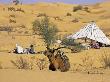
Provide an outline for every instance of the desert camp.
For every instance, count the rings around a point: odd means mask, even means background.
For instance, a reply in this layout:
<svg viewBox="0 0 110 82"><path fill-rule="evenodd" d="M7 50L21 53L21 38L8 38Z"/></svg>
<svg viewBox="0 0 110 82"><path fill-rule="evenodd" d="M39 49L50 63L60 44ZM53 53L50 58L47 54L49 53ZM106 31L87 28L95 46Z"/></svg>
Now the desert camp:
<svg viewBox="0 0 110 82"><path fill-rule="evenodd" d="M47 1L49 0L42 0L42 2L39 0L36 1L32 0L1 0L0 3L0 82L110 82L109 75L110 77L110 22L109 24L110 18L110 1L94 0L88 0L80 1L62 0L59 2L55 0Z"/></svg>
<svg viewBox="0 0 110 82"><path fill-rule="evenodd" d="M84 38L86 41L86 39L90 39L91 41L95 41L100 43L101 44L110 45L110 41L106 36L94 22L90 22L92 23L88 23L86 26L76 33L71 35L66 38L71 39L77 39Z"/></svg>

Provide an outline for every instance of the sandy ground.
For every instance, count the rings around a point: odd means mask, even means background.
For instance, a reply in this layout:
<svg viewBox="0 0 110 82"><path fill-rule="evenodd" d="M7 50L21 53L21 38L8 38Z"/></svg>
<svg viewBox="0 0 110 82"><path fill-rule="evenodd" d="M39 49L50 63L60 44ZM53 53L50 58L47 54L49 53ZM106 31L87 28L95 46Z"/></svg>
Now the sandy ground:
<svg viewBox="0 0 110 82"><path fill-rule="evenodd" d="M45 50L45 45L43 41L40 36L36 35L32 35L32 22L36 19L41 19L42 17L43 16L38 17L40 13L41 14L47 14L49 17L51 22L53 22L57 25L60 32L58 34L60 38L64 36L78 31L78 30L89 22L94 20L99 27L103 30L106 35L110 38L110 2L106 2L108 3L102 3L90 5L82 6L84 7L88 7L90 11L90 13L87 12L83 10L78 10L77 12L73 12L73 7L77 6L78 5L74 5L59 3L41 3L26 5L15 5L17 6L10 4L8 5L0 4L0 27L5 26L5 27L10 26L14 29L13 30L12 32L8 34L8 32L4 31L0 31L0 63L3 68L4 69L0 69L0 82L110 82L110 77L109 79L110 74L110 70L104 69L99 69L102 65L100 61L99 62L100 58L104 54L110 55L110 48L106 48L96 49L85 50L79 53L71 53L70 50L64 49L65 50L62 49L69 58L71 66L70 70L69 71L64 73L62 72L57 71L53 72L48 70L48 66L47 68L43 70L38 70L40 69L36 68L32 70L26 70L20 69L22 70L17 69L10 61L12 60L16 60L17 58L21 56L25 58L30 59L31 57L40 58L47 58L42 54L31 55L21 54L17 55L11 52L15 48L16 43L20 44L23 48L26 48L30 46L30 44L35 44L36 46L35 47L36 51L40 51ZM79 67L79 63L83 65L82 59L86 57L91 57L86 62L93 63L93 67L98 68L99 73L87 74L89 73L85 72L78 71L84 68ZM21 8L24 12L18 11L11 11L7 9L11 7L12 7L16 10ZM10 19L14 21L16 21L16 23L10 22ZM76 19L78 20L78 22L71 22ZM71 14L71 16L67 16L67 12ZM86 68L88 67L87 65Z"/></svg>
<svg viewBox="0 0 110 82"><path fill-rule="evenodd" d="M86 74L76 73L69 72L63 73L59 72L45 71L30 71L22 70L10 69L12 70L8 69L2 69L4 70L0 70L0 82L110 82L109 75L102 75L98 74L100 75L96 74L96 75L94 74L90 75Z"/></svg>
<svg viewBox="0 0 110 82"><path fill-rule="evenodd" d="M65 49L66 53L68 51L69 52L65 54L69 57L70 60L71 68L68 72L53 71L49 71L48 68L48 67L43 70L36 69L36 68L32 70L16 69L14 65L9 61L12 60L16 60L16 58L21 56L23 57L27 57L27 58L35 56L37 58L44 58L46 57L42 54L30 55L25 55L27 54L19 55L21 54L17 55L12 53L0 52L0 61L3 68L4 69L0 69L0 82L108 82L110 81L109 77L110 73L110 70L104 70L104 69L102 70L98 69L99 73L94 73L93 71L93 74L89 74L86 72L82 72L74 70L72 69L78 68L73 65L74 64L82 63L81 58L85 57L88 52L88 54L89 56L94 58L94 66L96 67L100 66L100 65L99 61L97 61L104 51L106 51L106 53L109 53L110 48L102 48L99 50L94 50L96 49L84 51L80 53L72 53L74 54L70 53L67 49L67 51ZM91 62L93 61L89 61L87 62Z"/></svg>

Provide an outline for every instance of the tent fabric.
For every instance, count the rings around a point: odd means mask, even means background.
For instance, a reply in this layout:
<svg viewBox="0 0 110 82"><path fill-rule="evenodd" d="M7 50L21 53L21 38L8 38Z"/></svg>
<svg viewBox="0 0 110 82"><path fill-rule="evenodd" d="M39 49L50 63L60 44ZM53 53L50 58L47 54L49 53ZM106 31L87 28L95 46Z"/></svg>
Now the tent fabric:
<svg viewBox="0 0 110 82"><path fill-rule="evenodd" d="M92 23L89 23L84 27L82 29L81 28L79 32L78 30L78 32L67 37L69 39L74 39L87 38L94 40L107 45L110 45L110 41L106 36L99 28L94 22L90 22Z"/></svg>

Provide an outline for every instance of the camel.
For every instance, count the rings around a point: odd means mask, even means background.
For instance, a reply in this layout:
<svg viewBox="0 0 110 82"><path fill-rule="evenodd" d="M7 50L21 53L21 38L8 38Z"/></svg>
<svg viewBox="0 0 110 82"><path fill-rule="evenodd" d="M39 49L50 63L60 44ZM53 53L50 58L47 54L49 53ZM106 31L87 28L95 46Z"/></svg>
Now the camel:
<svg viewBox="0 0 110 82"><path fill-rule="evenodd" d="M60 70L61 72L65 72L69 70L70 66L69 60L67 56L63 54L65 53L60 51L61 50L55 49L47 49L44 53L44 55L48 57L50 63L49 68L49 70L56 71L56 70Z"/></svg>

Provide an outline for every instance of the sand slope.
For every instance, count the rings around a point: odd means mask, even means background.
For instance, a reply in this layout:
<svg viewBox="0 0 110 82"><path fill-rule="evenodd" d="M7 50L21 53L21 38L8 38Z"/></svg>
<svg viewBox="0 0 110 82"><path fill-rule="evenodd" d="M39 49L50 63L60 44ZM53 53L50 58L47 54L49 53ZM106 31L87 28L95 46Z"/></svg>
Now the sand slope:
<svg viewBox="0 0 110 82"><path fill-rule="evenodd" d="M97 68L101 67L101 63L98 59L106 52L107 55L110 55L110 48L102 48L97 50L93 49L83 51L79 53L71 53L70 50L65 49L63 50L69 58L70 60L71 67L70 71L66 72L67 73L62 73L58 71L54 72L48 70L48 68L47 68L43 70L36 69L30 70L20 70L16 69L10 61L12 60L16 60L16 58L20 57L20 56L28 58L32 57L41 58L46 58L43 54L27 55L26 54L20 55L22 54L17 55L13 53L12 52L12 51L15 47L16 42L25 48L30 46L30 44L34 44L36 45L35 49L37 50L35 51L40 51L45 50L45 45L43 41L40 36L36 35L32 35L32 23L35 19L39 20L43 17L38 15L40 15L45 14L44 13L48 15L50 19L50 21L55 23L60 31L58 34L62 36L65 35L76 32L77 31L83 26L89 22L91 21L95 21L101 28L108 37L110 36L110 22L109 24L110 18L110 4L109 2L107 3L103 3L91 5L83 5L83 7L88 7L90 11L90 13L87 12L83 10L80 10L76 12L73 12L73 7L77 6L78 5L73 5L61 3L40 3L25 5L18 5L16 6L11 4L7 5L0 4L0 27L5 26L5 27L10 26L14 30L10 33L4 31L0 31L0 63L4 69L0 69L0 82L110 82L110 77L109 79L110 74L110 70L99 69L98 70ZM88 74L88 73L84 71L85 72L78 71L83 68L78 67L80 63L81 65L82 63L82 59L83 57L87 57L87 55L92 58L92 62L91 60L87 61L90 63L93 62L94 64L92 65L96 68L96 75L93 71L94 74ZM16 9L13 11L8 10L10 7ZM71 14L71 16L67 16L67 13ZM20 9L24 12L19 11L15 11L17 10L18 10ZM73 22L74 20L78 20L77 22ZM97 74L97 69L99 73Z"/></svg>

